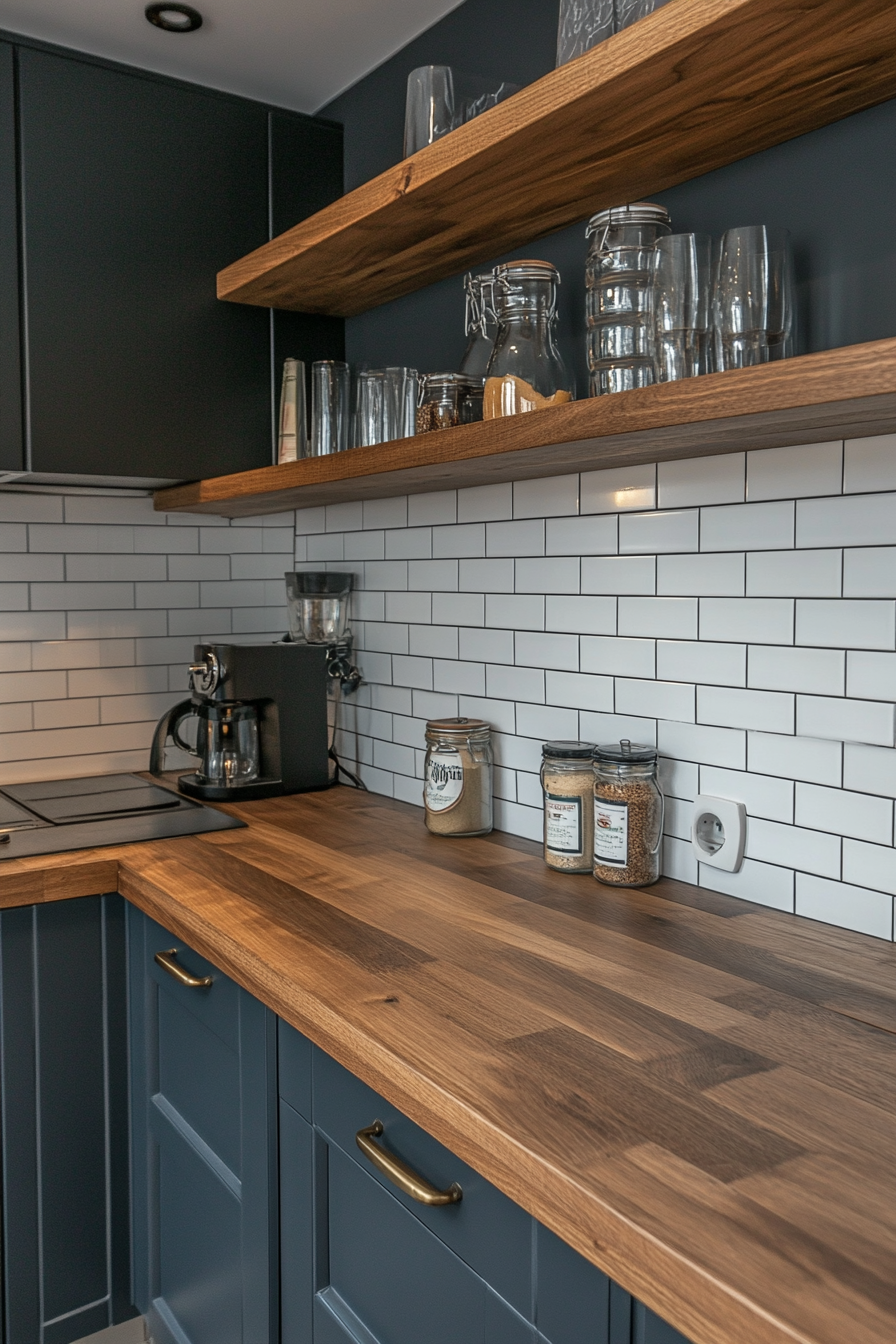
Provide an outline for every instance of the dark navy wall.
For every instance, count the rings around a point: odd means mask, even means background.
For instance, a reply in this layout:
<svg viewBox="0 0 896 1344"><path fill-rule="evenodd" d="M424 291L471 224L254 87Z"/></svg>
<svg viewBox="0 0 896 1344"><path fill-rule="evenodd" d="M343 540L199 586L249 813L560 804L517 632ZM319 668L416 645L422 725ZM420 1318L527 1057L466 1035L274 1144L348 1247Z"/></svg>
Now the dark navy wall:
<svg viewBox="0 0 896 1344"><path fill-rule="evenodd" d="M669 207L675 231L702 230L719 235L726 227L753 222L790 227L796 252L801 352L896 335L896 175L891 170L896 142L896 100L672 189L656 197ZM462 5L325 108L322 114L345 123L345 189L350 190L401 159L406 74L421 63L448 63L470 72L494 74L524 85L553 68L558 2L554 0L468 0ZM463 295L459 276L350 320L345 324L348 360L408 364L426 371L455 367L463 351ZM576 369L580 396L586 388L584 356L584 227L576 225L508 256L541 256L561 270L561 340L566 356Z"/></svg>

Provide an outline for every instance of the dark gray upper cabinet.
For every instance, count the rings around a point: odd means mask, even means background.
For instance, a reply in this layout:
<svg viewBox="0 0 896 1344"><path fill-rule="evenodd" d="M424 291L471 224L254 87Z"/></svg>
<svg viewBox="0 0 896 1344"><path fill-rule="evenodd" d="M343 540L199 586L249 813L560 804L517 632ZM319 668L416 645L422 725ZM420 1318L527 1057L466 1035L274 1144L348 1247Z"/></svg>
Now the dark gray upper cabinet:
<svg viewBox="0 0 896 1344"><path fill-rule="evenodd" d="M6 43L0 43L0 472L21 470L23 462L23 442L19 290L19 229L17 198L14 48Z"/></svg>
<svg viewBox="0 0 896 1344"><path fill-rule="evenodd" d="M270 464L277 376L273 367L270 312L216 300L215 272L270 237L272 183L287 202L293 224L341 191L341 129L238 98L24 45L18 49L21 195L27 422L22 468L38 473L167 479L197 478ZM342 324L316 318L302 319L300 349L284 351L301 359L342 353ZM4 172L0 126L0 176Z"/></svg>

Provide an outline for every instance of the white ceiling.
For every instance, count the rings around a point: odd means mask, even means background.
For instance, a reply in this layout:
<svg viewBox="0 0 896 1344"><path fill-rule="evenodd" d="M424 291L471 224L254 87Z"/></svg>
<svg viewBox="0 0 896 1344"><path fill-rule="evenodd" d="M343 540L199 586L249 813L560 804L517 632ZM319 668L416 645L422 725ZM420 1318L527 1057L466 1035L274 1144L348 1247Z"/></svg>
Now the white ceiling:
<svg viewBox="0 0 896 1344"><path fill-rule="evenodd" d="M317 110L455 7L462 0L190 0L203 16L203 27L192 33L168 33L152 26L143 15L147 0L0 0L0 28L308 113Z"/></svg>

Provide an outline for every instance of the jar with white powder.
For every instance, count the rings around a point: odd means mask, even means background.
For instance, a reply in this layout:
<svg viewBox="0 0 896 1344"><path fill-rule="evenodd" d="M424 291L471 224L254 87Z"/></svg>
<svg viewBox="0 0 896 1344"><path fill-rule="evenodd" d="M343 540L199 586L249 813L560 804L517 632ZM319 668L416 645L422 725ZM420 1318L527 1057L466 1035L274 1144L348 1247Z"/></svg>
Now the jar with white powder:
<svg viewBox="0 0 896 1344"><path fill-rule="evenodd" d="M593 744L575 741L554 741L543 744L541 775L544 801L544 860L549 867L565 872L592 872L594 819L592 757L594 749Z"/></svg>
<svg viewBox="0 0 896 1344"><path fill-rule="evenodd" d="M493 827L492 783L493 763L489 724L482 720L460 717L432 720L427 723L425 735L427 747L424 769L424 798L426 826L432 833L453 836L475 836L489 833Z"/></svg>

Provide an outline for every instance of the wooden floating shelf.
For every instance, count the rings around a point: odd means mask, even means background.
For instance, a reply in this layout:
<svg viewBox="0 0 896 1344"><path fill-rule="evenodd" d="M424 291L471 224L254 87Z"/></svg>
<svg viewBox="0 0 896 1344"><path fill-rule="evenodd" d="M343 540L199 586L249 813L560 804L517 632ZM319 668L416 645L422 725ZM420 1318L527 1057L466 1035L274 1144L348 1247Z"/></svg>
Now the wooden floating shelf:
<svg viewBox="0 0 896 1344"><path fill-rule="evenodd" d="M583 401L345 452L167 488L155 494L155 509L240 517L342 502L557 475L652 462L896 431L896 338L814 354L750 369L726 372Z"/></svg>
<svg viewBox="0 0 896 1344"><path fill-rule="evenodd" d="M350 317L583 219L596 210L656 193L896 96L896 46L892 0L674 0L659 11L527 87L497 107L377 177L218 273L218 297L234 302Z"/></svg>

